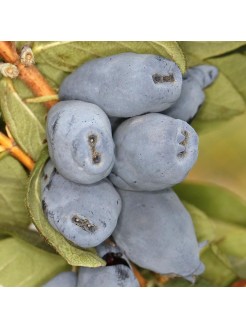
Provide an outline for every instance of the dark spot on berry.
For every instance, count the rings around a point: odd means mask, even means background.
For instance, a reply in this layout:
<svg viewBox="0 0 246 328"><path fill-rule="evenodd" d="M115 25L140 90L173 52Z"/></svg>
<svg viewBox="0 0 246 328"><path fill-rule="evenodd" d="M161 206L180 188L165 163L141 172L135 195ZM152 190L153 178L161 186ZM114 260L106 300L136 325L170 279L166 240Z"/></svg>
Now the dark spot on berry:
<svg viewBox="0 0 246 328"><path fill-rule="evenodd" d="M93 163L96 164L100 163L101 159L101 157L99 153L97 152L94 153L92 159L93 157Z"/></svg>
<svg viewBox="0 0 246 328"><path fill-rule="evenodd" d="M129 273L127 269L125 267L119 266L117 270L118 279L121 281L123 281L129 278Z"/></svg>
<svg viewBox="0 0 246 328"><path fill-rule="evenodd" d="M93 134L88 136L88 142L91 150L92 156L92 161L95 165L96 164L100 163L101 159L101 157L100 153L96 151L97 136Z"/></svg>
<svg viewBox="0 0 246 328"><path fill-rule="evenodd" d="M162 75L155 73L157 74L152 75L152 78L155 84L163 83L168 82L175 82L175 80L173 74L167 75Z"/></svg>
<svg viewBox="0 0 246 328"><path fill-rule="evenodd" d="M97 226L93 224L85 217L80 218L80 217L76 215L72 217L72 223L73 223L84 230L84 231L88 232L93 233L97 230Z"/></svg>

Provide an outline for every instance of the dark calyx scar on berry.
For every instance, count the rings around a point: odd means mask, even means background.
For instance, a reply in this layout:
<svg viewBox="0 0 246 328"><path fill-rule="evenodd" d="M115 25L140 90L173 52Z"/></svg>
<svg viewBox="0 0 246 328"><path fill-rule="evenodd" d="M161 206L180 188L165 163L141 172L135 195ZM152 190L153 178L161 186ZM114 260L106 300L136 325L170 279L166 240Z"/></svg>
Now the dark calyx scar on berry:
<svg viewBox="0 0 246 328"><path fill-rule="evenodd" d="M105 267L92 268L80 267L77 273L71 272L63 272L47 282L45 286L67 286L90 287L96 286L113 287L138 287L139 283L134 275L130 261L140 267L161 274L172 276L181 276L193 282L195 277L203 273L204 266L199 257L200 245L197 240L191 217L171 187L183 181L197 160L198 154L198 135L188 123L194 118L205 99L204 88L208 87L217 77L218 71L216 67L209 65L201 65L189 68L183 76L179 68L175 62L155 54L122 53L88 61L65 78L60 87L59 93L60 101L49 111L47 119L47 137L50 159L45 165L41 182L42 204L44 214L52 227L66 238L69 243L81 248L95 247L98 254L106 263Z"/></svg>

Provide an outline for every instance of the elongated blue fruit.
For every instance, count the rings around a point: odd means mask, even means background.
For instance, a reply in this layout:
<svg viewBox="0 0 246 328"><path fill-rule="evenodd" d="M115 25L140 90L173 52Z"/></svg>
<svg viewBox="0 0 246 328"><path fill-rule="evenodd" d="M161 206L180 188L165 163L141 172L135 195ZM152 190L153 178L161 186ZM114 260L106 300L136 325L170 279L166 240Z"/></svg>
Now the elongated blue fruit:
<svg viewBox="0 0 246 328"><path fill-rule="evenodd" d="M209 65L200 65L188 69L183 79L182 89L181 94L179 98L176 103L166 110L162 112L162 113L171 117L183 120L188 122L192 120L197 113L200 107L203 103L205 99L205 94L203 90L215 80L218 74L218 70L216 67Z"/></svg>
<svg viewBox="0 0 246 328"><path fill-rule="evenodd" d="M113 234L114 239L117 244L125 253L127 258L139 266L153 271L162 274L173 276L181 276L191 280L192 276L203 273L204 267L199 258L199 247L190 215L184 207L177 196L170 188L166 190L155 192L138 192L119 190L119 193L122 199L122 209L117 226Z"/></svg>
<svg viewBox="0 0 246 328"><path fill-rule="evenodd" d="M159 113L152 113L125 120L116 130L114 134L114 140L116 148L115 155L115 163L112 171L110 175L110 180L119 188L129 190L152 191L165 189L182 181L194 164L198 155L198 136L192 127L184 121L178 120Z"/></svg>
<svg viewBox="0 0 246 328"><path fill-rule="evenodd" d="M160 112L171 106L180 96L182 84L182 75L176 63L160 56L148 54L125 53L92 60L84 64L67 77L61 85L59 94L60 100L78 99L96 104L102 108L109 116L122 117L130 117L149 112Z"/></svg>
<svg viewBox="0 0 246 328"><path fill-rule="evenodd" d="M135 277L130 264L122 252L116 245L111 243L106 242L101 245L97 247L97 251L100 256L107 262L107 266L98 268L90 268L80 267L78 277L78 287L139 287L139 283Z"/></svg>
<svg viewBox="0 0 246 328"><path fill-rule="evenodd" d="M94 184L88 185L83 185L74 183L66 179L57 172L50 160L45 166L41 182L42 202L43 211L50 224L68 240L79 247L88 248L99 245L111 235L116 226L121 207L121 200L119 195L111 183L106 179Z"/></svg>
<svg viewBox="0 0 246 328"><path fill-rule="evenodd" d="M110 172L114 163L114 142L113 142L110 122L106 114L96 105L80 101L66 101L60 102L51 108L48 114L47 121L47 138L50 156L56 168L65 178L77 183L86 184L96 183L106 177Z"/></svg>

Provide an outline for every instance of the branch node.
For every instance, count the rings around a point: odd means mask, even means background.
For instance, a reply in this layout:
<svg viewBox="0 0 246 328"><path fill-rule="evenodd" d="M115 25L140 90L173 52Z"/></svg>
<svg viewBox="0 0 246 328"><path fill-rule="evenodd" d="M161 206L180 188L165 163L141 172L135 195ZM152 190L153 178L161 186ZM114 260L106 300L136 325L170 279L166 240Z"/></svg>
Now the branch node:
<svg viewBox="0 0 246 328"><path fill-rule="evenodd" d="M8 77L12 79L13 79L17 77L18 77L19 73L19 69L15 65L8 63L0 63L0 72L4 77Z"/></svg>
<svg viewBox="0 0 246 328"><path fill-rule="evenodd" d="M22 64L26 67L33 66L31 65L35 64L34 53L33 55L32 49L28 46L24 46L21 51L20 58Z"/></svg>

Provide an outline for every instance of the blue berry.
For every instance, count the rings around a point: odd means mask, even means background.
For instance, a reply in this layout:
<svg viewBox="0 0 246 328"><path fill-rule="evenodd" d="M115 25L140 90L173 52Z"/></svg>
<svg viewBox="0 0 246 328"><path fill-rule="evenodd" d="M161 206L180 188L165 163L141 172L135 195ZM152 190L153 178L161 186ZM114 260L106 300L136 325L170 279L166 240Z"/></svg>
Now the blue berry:
<svg viewBox="0 0 246 328"><path fill-rule="evenodd" d="M74 100L76 101L66 101L60 102L53 107L49 112L47 120L47 137L50 156L58 172L68 179L74 182L84 184L89 184L97 182L106 177L110 172L114 163L114 143L112 137L111 126L107 116L97 105Z"/></svg>
<svg viewBox="0 0 246 328"><path fill-rule="evenodd" d="M188 122L191 121L198 111L205 99L205 95L203 89L213 82L216 77L217 77L218 71L216 67L208 65L201 65L188 69L183 79L182 89L181 94L179 98L176 103L162 113L174 118L180 119Z"/></svg>
<svg viewBox="0 0 246 328"><path fill-rule="evenodd" d="M50 224L67 239L78 246L86 248L97 246L109 237L115 228L121 208L121 200L119 195L110 182L106 179L94 184L88 185L82 185L74 183L66 179L58 173L50 161L45 166L41 182L42 200L42 204L44 212Z"/></svg>
<svg viewBox="0 0 246 328"><path fill-rule="evenodd" d="M61 100L78 99L96 104L102 108L109 116L124 117L130 117L149 112L160 112L171 106L180 96L182 84L182 74L178 67L174 62L157 55L129 53L122 53L113 56L91 60L87 62L66 78L61 85L59 96Z"/></svg>
<svg viewBox="0 0 246 328"><path fill-rule="evenodd" d="M191 218L189 214L174 192L170 188L163 191L153 192L141 192L118 190L122 200L122 209L117 226L113 234L114 239L119 247L123 250L128 258L139 266L161 274L187 277L189 280L194 275L201 274L204 268L199 259L199 247Z"/></svg>
<svg viewBox="0 0 246 328"><path fill-rule="evenodd" d="M115 186L122 189L148 191L161 190L181 182L185 177L196 161L198 154L198 137L193 128L183 121L174 119L165 115L158 113L151 113L125 120L117 129L114 134L114 140L116 148L116 153L115 164L110 175L110 179Z"/></svg>

